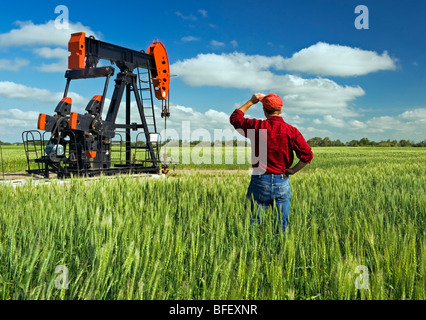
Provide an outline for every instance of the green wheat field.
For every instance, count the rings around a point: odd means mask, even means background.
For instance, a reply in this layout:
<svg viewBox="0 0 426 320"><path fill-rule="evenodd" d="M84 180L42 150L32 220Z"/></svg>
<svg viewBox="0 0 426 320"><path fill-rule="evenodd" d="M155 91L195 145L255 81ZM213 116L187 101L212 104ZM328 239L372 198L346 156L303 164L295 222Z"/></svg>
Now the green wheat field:
<svg viewBox="0 0 426 320"><path fill-rule="evenodd" d="M103 178L91 181L76 178L67 183L53 182L48 185L36 185L30 181L23 186L15 187L0 184L0 299L74 299L91 300L146 299L174 300L227 299L273 300L300 299L334 300L347 299L398 300L403 299L426 300L426 244L425 240L426 186L426 150L422 148L343 148L313 148L314 160L304 170L290 178L292 197L289 227L285 235L275 233L274 211L267 210L264 220L257 227L250 224L251 213L245 208L245 196L250 177L247 164L198 164L176 165L165 178L156 179L122 176L111 179ZM6 172L23 171L26 165L22 147L6 147L2 148Z"/></svg>

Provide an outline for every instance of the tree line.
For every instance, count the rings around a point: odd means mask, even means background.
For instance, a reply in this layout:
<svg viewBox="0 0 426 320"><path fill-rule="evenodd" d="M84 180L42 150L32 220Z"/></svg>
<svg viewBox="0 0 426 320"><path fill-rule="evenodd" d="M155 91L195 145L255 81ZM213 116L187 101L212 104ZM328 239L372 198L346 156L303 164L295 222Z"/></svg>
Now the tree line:
<svg viewBox="0 0 426 320"><path fill-rule="evenodd" d="M367 146L376 147L426 147L426 140L416 143L410 140L383 140L378 142L372 141L365 137L359 140L352 140L345 143L341 142L340 139L332 140L328 137L323 138L319 137L315 137L307 140L307 142L311 147L341 147L345 146L350 147L369 147ZM160 143L161 146L165 145L172 146L194 146L205 147L212 146L210 147L219 146L250 146L249 141L238 141L238 139L222 141L218 140L214 142L208 141L202 141L198 140L194 141L184 141L180 140L170 140ZM19 145L23 143L9 143L0 141L0 145ZM132 142L133 147L135 145L141 146L145 145L145 141L139 141L136 143ZM41 142L36 141L36 145L40 145ZM124 147L125 143L123 140L122 144Z"/></svg>
<svg viewBox="0 0 426 320"><path fill-rule="evenodd" d="M416 143L410 140L392 140L388 139L377 142L375 141L371 141L365 137L359 140L353 140L343 143L340 139L332 140L328 137L323 138L319 137L315 137L306 141L312 147L346 147L369 147L367 146L376 147L426 147L426 140ZM177 146L195 146L204 147L212 146L210 147L219 146L250 146L249 141L239 141L236 139L232 140L220 141L218 140L214 142L196 140L196 141L168 140L160 145Z"/></svg>
<svg viewBox="0 0 426 320"><path fill-rule="evenodd" d="M243 140L238 141L237 139L229 140L216 140L215 142L198 140L190 141L184 140L186 141L180 140L182 139L176 140L170 140L170 139L160 144L162 145L160 146L166 145L171 147L176 146L189 146L194 147L192 146L205 147L226 146L250 146L250 145L249 141L241 141Z"/></svg>
<svg viewBox="0 0 426 320"><path fill-rule="evenodd" d="M319 137L315 137L307 140L308 144L312 147L331 147L336 146L359 147L426 147L426 140L416 143L410 140L389 140L391 139L383 140L378 142L374 141L370 141L369 139L365 137L358 140L352 140L345 143L341 142L339 139L335 140L332 140L328 137L323 138Z"/></svg>

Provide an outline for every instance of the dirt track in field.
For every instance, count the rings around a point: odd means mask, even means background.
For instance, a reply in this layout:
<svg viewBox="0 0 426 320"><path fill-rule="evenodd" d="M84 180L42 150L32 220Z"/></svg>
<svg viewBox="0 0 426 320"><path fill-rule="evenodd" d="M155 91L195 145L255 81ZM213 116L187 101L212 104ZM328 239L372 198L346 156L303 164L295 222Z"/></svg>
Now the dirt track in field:
<svg viewBox="0 0 426 320"><path fill-rule="evenodd" d="M17 172L13 173L5 173L4 175L4 179L3 179L3 175L1 172L0 175L0 181L2 180L20 180L32 178L35 179L43 179L43 177L42 176L29 174L25 172Z"/></svg>
<svg viewBox="0 0 426 320"><path fill-rule="evenodd" d="M178 169L174 170L169 170L165 177L171 177L185 175L201 174L214 175L218 175L223 176L221 175L238 174L249 174L249 170L224 170L218 169L220 170L204 169ZM32 179L37 180L44 179L42 176L29 174L25 172L5 173L3 179L3 175L0 171L0 180L21 180ZM51 178L55 178L55 174L51 174Z"/></svg>
<svg viewBox="0 0 426 320"><path fill-rule="evenodd" d="M167 175L170 176L178 175L193 174L202 174L217 175L238 174L249 174L249 170L223 170L219 169L215 170L209 169L180 169L178 170L170 170Z"/></svg>

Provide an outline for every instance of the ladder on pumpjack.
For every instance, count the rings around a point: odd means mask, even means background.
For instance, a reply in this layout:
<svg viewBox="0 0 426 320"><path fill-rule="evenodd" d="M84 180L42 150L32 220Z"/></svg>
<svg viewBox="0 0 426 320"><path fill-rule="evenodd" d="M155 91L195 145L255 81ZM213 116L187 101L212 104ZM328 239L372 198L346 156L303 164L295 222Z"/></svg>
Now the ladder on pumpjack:
<svg viewBox="0 0 426 320"><path fill-rule="evenodd" d="M156 161L161 162L159 151L161 137L157 130L157 126L155 116L155 111L154 100L152 95L153 83L151 76L151 68L149 60L147 69L137 68L138 90L148 130L148 134L149 140L153 147L157 158ZM166 129L166 123L167 119L170 115L169 110L169 95L167 100L162 100L161 111L161 117L164 118L164 129ZM136 149L134 154L134 158L137 158L136 154L140 153L140 150L143 150L145 154L145 160L142 161L150 162L147 150L148 149L146 145L139 145L137 137L136 138L136 144L132 148ZM162 168L164 172L168 172L168 165L165 163L167 155L164 155ZM143 130L137 135L144 134Z"/></svg>
<svg viewBox="0 0 426 320"><path fill-rule="evenodd" d="M159 142L155 118L154 102L152 94L152 85L153 87L150 71L151 73L149 62L148 63L148 69L137 68L137 88L133 88L139 94L147 130L141 129L136 136L135 144L129 147L134 150L133 154L132 163L133 165L139 162L146 164L154 162L149 152L150 147L146 144L150 143L155 152L155 161L159 162ZM138 139L141 134L146 142L144 142Z"/></svg>

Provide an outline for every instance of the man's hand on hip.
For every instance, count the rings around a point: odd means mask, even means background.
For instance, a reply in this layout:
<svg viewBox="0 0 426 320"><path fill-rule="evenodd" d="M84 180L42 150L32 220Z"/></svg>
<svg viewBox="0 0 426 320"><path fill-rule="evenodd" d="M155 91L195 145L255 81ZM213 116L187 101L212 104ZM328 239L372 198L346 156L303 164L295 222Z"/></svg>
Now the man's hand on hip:
<svg viewBox="0 0 426 320"><path fill-rule="evenodd" d="M304 167L308 164L301 161L300 161L292 168L288 168L285 173L288 175L292 175L304 168Z"/></svg>

